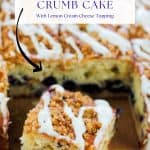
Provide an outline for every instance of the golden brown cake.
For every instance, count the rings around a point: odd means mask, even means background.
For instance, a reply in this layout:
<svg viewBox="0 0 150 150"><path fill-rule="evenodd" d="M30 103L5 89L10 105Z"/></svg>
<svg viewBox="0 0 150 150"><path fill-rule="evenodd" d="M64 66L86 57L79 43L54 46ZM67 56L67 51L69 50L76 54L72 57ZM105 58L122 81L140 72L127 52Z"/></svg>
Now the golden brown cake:
<svg viewBox="0 0 150 150"><path fill-rule="evenodd" d="M97 100L93 101L93 99L86 95L84 95L79 92L73 92L65 91L64 88L59 85L52 85L48 91L44 92L39 103L34 109L29 112L27 119L25 122L24 128L23 135L21 139L23 144L22 150L39 150L37 149L46 150L79 150L77 149L86 150L98 150L107 149L109 142L113 135L114 131L114 124L116 119L116 115L115 110L112 109L106 101L102 100Z"/></svg>
<svg viewBox="0 0 150 150"><path fill-rule="evenodd" d="M15 35L14 10L13 0L3 0L0 14L1 22L0 26L1 32L1 44L0 53L6 61L8 66L8 73L10 85L10 94L17 96L22 95L30 96L34 94L38 94L48 86L55 83L63 84L66 87L68 87L67 80L75 90L77 86L82 89L92 86L100 89L107 88L112 90L122 87L122 83L131 89L133 97L131 103L137 131L139 137L139 141L142 146L148 146L150 141L150 101L150 30L150 9L149 0L138 0L136 4L136 25L130 25L71 25L19 25L19 38L23 49L26 54L33 62L37 63L42 62L43 70L35 75L32 71L33 69L25 60L20 53L17 46Z"/></svg>

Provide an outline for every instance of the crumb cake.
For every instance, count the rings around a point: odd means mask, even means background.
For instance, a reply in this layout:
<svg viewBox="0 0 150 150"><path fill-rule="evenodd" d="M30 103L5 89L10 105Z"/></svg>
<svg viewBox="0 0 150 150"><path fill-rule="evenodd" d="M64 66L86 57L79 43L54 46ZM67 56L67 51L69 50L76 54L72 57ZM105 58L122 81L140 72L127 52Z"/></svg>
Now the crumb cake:
<svg viewBox="0 0 150 150"><path fill-rule="evenodd" d="M43 70L37 73L32 73L33 68L27 63L19 52L16 42L15 36L14 7L13 0L2 0L0 12L0 34L1 38L0 45L0 53L4 58L7 63L8 69L8 74L10 86L10 94L14 96L23 95L29 96L39 94L50 85L57 83L61 84L65 87L75 89L79 88L82 90L92 89L88 87L96 88L99 90L106 88L115 91L118 87L123 88L122 84L130 88L132 92L131 106L135 122L140 145L148 150L150 146L150 68L150 5L149 0L136 0L136 24L132 25L90 25L92 24L83 25L19 25L19 36L22 48L28 57L33 61L37 63L42 62Z"/></svg>
<svg viewBox="0 0 150 150"><path fill-rule="evenodd" d="M21 150L31 150L35 149L50 150L54 149L55 150L98 150L107 149L109 142L113 135L114 131L114 125L116 118L116 114L115 110L111 108L107 102L103 100L97 100L93 101L91 97L84 95L79 92L72 92L64 90L63 86L57 85L53 85L42 95L41 100L34 109L29 112L27 119L25 122L24 128L23 135L21 139L23 145Z"/></svg>
<svg viewBox="0 0 150 150"><path fill-rule="evenodd" d="M7 103L9 99L7 96L7 92L8 84L6 70L6 65L4 61L3 61L1 57L0 58L0 138L7 138L7 133L9 117L9 113L7 107Z"/></svg>

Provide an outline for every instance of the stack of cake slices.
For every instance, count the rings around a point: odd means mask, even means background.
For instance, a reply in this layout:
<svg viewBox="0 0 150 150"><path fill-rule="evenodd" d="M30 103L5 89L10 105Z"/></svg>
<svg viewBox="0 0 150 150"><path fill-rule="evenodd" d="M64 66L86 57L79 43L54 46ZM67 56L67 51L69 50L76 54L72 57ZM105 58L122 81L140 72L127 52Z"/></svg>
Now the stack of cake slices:
<svg viewBox="0 0 150 150"><path fill-rule="evenodd" d="M27 56L34 62L37 63L42 62L43 70L35 74L32 67L26 61L20 53L16 43L15 30L16 26L14 20L14 0L2 0L0 12L0 40L0 54L7 63L8 77L10 85L9 92L10 96L31 96L36 95L38 96L51 85L57 83L62 85L66 88L70 87L74 90L79 89L86 89L90 87L95 87L99 90L106 88L111 89L118 87L122 87L122 84L127 87L132 91L133 95L131 103L134 118L140 145L147 150L149 149L150 145L150 18L150 5L149 0L136 0L136 25L130 25L73 25L19 25L19 39L22 47ZM98 123L98 128L94 127L96 129L93 141L87 141L84 135L78 143L76 127L80 127L83 123L85 127L81 132L88 132L88 128L85 122L84 114L80 113L74 114L74 106L69 106L69 102L61 97L61 93L56 90L49 91L44 94L36 108L31 111L25 124L23 138L24 147L26 148L29 144L39 149L45 145L46 149L63 149L63 146L72 146L72 149L79 149L78 144L83 149L83 144L86 149L86 145L96 147L95 140L99 131L103 129L103 120L99 121L99 114L103 116L103 113L94 111L96 118L93 119ZM109 113L113 117L113 112L109 105L103 102L98 101L90 103L91 110L101 110L103 106ZM50 115L53 111L51 105L51 99L53 102L53 94L58 95L61 106L57 111L56 116ZM66 124L62 123L62 128L64 127L64 133L58 129L54 118L62 112L62 120L67 119L70 123L69 128L66 120ZM43 128L45 120L44 116L42 117L43 110L49 114L48 122L50 123L48 127L46 122ZM78 111L83 109L90 110L87 108L89 97L86 101L84 98L85 104L79 106ZM106 129L113 118L104 115L106 120L110 119L106 125ZM58 139L64 140L66 144L59 144ZM78 121L81 120L78 126L74 125L74 121ZM103 143L105 136L103 138L99 138L99 142ZM4 98L2 101L6 102L8 98ZM65 108L71 113L69 115L65 110ZM72 102L76 104L76 99ZM107 134L107 130L104 130L105 134ZM108 131L108 140L110 137ZM83 100L81 95L80 101ZM66 92L62 93L62 97ZM72 95L76 95L76 93L72 93ZM54 110L56 107L54 104Z"/></svg>

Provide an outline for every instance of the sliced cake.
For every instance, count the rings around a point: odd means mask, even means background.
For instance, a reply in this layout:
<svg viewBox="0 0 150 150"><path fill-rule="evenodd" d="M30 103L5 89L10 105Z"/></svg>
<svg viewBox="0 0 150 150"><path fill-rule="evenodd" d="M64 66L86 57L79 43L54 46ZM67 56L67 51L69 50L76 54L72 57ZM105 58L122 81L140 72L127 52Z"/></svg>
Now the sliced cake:
<svg viewBox="0 0 150 150"><path fill-rule="evenodd" d="M21 139L23 145L21 150L31 150L35 149L35 150L39 149L46 150L80 150L78 149L85 150L101 150L107 149L109 142L113 135L114 131L114 125L116 118L116 114L115 110L111 108L107 102L103 100L97 100L93 101L93 99L86 95L84 95L79 92L73 92L65 91L64 88L58 85L52 85L48 91L44 92L39 103L34 109L30 111L27 118L25 122L24 128L23 135Z"/></svg>
<svg viewBox="0 0 150 150"><path fill-rule="evenodd" d="M149 119L150 113L149 103L150 87L150 64L149 66L150 58L150 31L149 29L150 25L149 18L150 14L149 3L145 0L138 1L136 8L136 25L89 25L91 24L83 25L19 25L19 39L22 47L27 56L34 62L37 63L42 62L43 70L35 74L32 67L28 64L20 53L16 44L15 29L16 27L13 19L14 17L13 0L2 0L1 16L1 44L0 53L4 58L8 65L8 71L9 81L11 85L10 90L10 94L15 96L22 95L30 96L33 95L38 94L44 90L48 86L57 82L67 87L71 85L76 89L76 87L83 89L83 87L95 86L99 89L105 88L112 89L122 87L122 84L130 88L133 93L132 96L131 106L135 120L140 145L145 147L150 140L149 134L150 130Z"/></svg>

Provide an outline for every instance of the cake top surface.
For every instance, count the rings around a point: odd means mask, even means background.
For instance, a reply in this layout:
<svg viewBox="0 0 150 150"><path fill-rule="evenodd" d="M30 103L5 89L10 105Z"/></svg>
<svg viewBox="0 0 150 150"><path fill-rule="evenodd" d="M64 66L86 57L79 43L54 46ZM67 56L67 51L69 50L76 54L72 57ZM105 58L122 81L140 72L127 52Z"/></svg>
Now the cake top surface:
<svg viewBox="0 0 150 150"><path fill-rule="evenodd" d="M53 85L55 86L50 87L48 91L44 93L39 104L28 114L28 117L25 123L24 132L28 133L33 132L39 132L37 133L45 134L60 140L63 139L73 144L78 145L80 149L85 149L88 147L94 148L98 147L99 142L102 141L104 135L106 131L115 118L115 111L111 108L107 102L103 100L99 100L93 101L93 99L86 95L84 95L79 92L73 92L65 91L62 87L58 85Z"/></svg>
<svg viewBox="0 0 150 150"><path fill-rule="evenodd" d="M63 62L70 61L74 62L75 61L79 62L91 59L111 58L116 59L126 59L133 62L137 66L140 71L141 75L145 75L149 80L150 74L150 22L150 5L149 0L136 0L136 9L135 18L136 24L132 25L100 25L96 24L74 25L55 25L51 24L47 25L19 25L19 37L21 45L23 49L27 56L36 61L59 61ZM0 18L1 22L0 25L1 35L0 48L0 52L6 60L12 61L18 61L20 62L25 61L19 51L16 41L15 32L16 28L14 20L14 0L2 0L0 14Z"/></svg>
<svg viewBox="0 0 150 150"><path fill-rule="evenodd" d="M136 12L136 25L98 25L94 24L82 25L51 25L53 24L45 25L19 25L20 33L19 35L21 44L26 54L33 59L40 60L42 59L47 60L72 60L76 60L80 61L84 59L104 57L123 58L129 57L131 60L135 53L138 57L149 59L149 52L147 53L150 40L150 20L149 22L150 14L149 3L146 1L140 0L136 1L137 5ZM7 54L3 54L6 58L10 58L16 57L22 59L16 44L15 33L14 10L14 0L2 0L0 15L2 35L1 49L6 49L8 50Z"/></svg>

